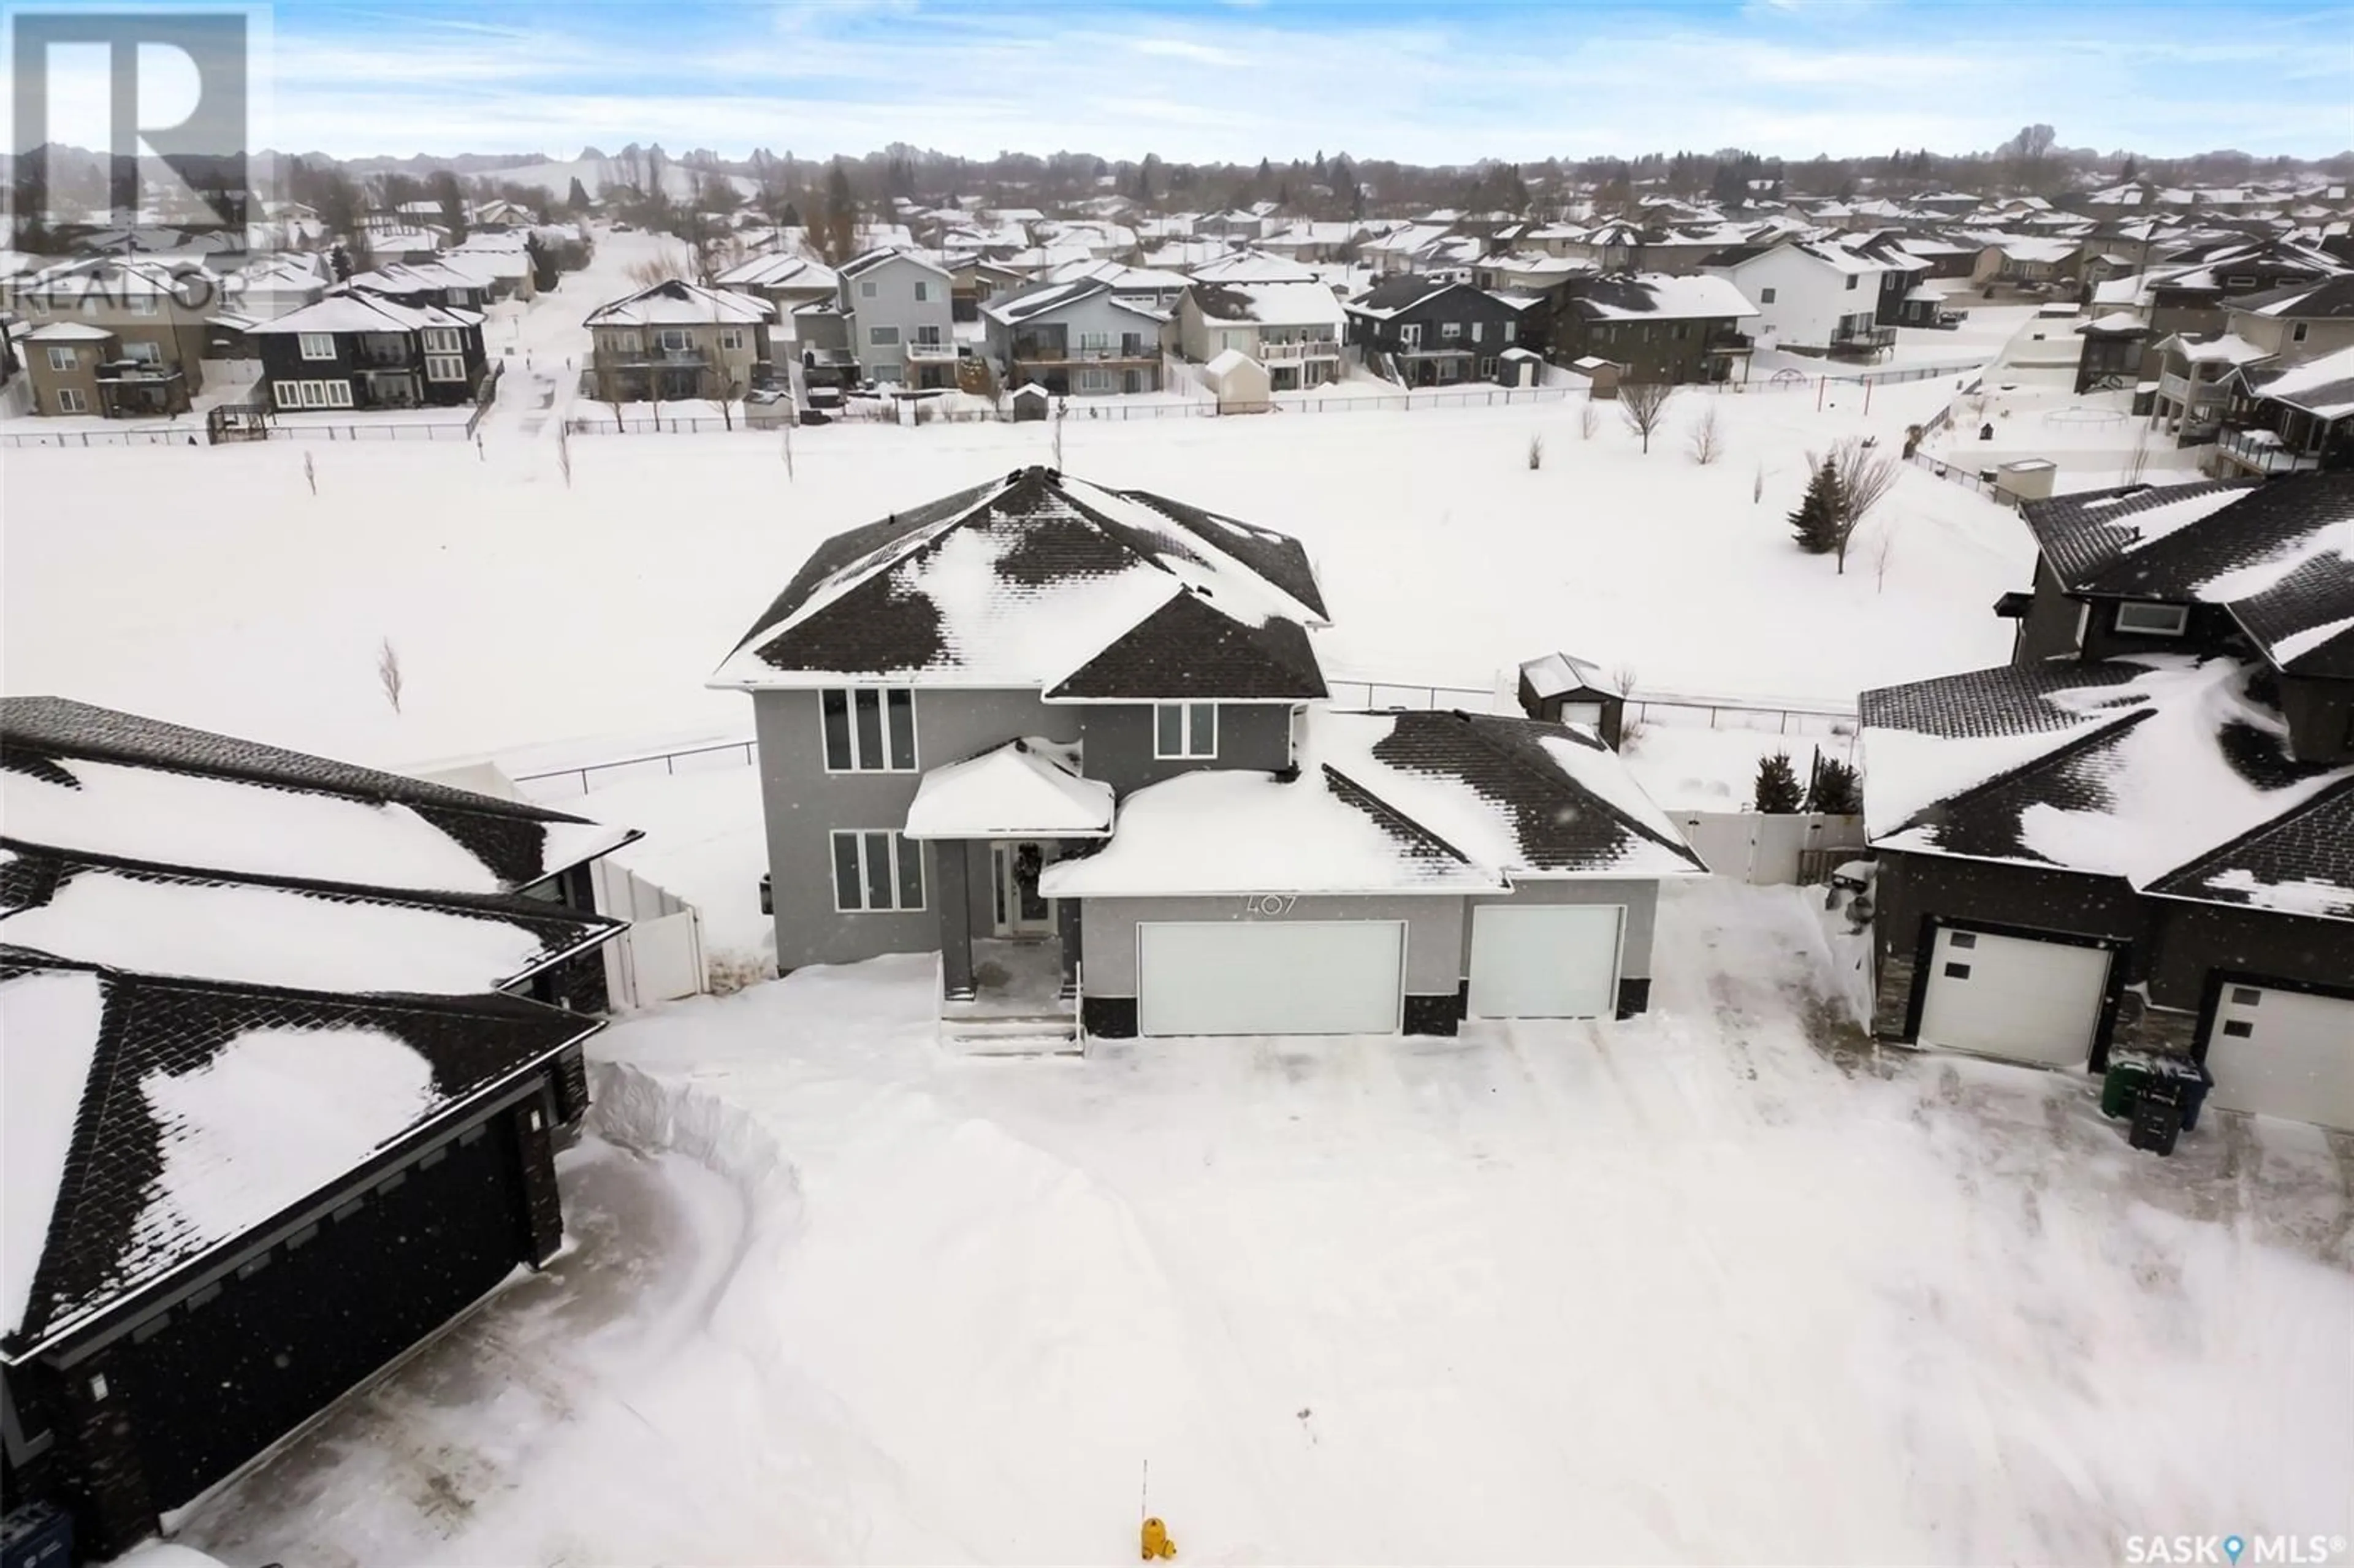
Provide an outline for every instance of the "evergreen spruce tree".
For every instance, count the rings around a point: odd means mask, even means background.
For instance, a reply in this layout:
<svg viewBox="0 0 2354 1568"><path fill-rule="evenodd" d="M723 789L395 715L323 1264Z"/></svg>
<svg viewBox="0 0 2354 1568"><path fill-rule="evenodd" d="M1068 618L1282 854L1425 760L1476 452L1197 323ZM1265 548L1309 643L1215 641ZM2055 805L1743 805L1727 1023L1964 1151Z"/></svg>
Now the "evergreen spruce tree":
<svg viewBox="0 0 2354 1568"><path fill-rule="evenodd" d="M1800 810L1804 796L1804 791L1787 752L1777 752L1760 758L1755 784L1754 810L1766 813L1792 813Z"/></svg>
<svg viewBox="0 0 2354 1568"><path fill-rule="evenodd" d="M1798 509L1789 515L1794 536L1804 552L1818 555L1832 553L1838 548L1844 508L1838 474L1834 463L1826 460L1813 476Z"/></svg>

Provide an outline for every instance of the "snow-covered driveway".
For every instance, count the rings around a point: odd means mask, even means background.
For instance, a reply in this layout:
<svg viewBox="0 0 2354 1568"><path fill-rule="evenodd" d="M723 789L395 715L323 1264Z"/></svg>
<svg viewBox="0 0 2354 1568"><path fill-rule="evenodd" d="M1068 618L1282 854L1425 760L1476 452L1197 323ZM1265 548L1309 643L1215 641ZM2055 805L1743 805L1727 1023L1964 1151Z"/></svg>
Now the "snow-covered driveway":
<svg viewBox="0 0 2354 1568"><path fill-rule="evenodd" d="M2218 1117L2167 1162L2129 1152L2078 1078L1934 1058L1878 1064L1834 1050L1817 926L1799 892L1707 884L1663 904L1654 1013L1625 1025L1519 1025L1440 1041L1108 1043L1084 1060L964 1060L938 1051L925 1012L929 959L824 970L644 1016L601 1037L600 1127L564 1167L574 1248L261 1473L200 1510L183 1539L235 1563L1128 1560L1142 1462L1186 1562L2119 1561L2128 1533L2347 1533L2354 1447L2353 1151L2304 1128Z"/></svg>

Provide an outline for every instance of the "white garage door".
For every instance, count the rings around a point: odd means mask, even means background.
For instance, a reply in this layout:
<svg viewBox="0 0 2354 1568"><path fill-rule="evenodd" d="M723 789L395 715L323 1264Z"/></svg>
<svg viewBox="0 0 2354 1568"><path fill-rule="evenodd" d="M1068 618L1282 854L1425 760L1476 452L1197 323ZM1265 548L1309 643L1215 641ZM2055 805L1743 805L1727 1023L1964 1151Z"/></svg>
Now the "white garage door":
<svg viewBox="0 0 2354 1568"><path fill-rule="evenodd" d="M2215 1080L2210 1100L2221 1107L2354 1130L2354 1001L2268 988L2226 984L2208 1039L2205 1064Z"/></svg>
<svg viewBox="0 0 2354 1568"><path fill-rule="evenodd" d="M1935 937L1918 1035L1919 1042L2009 1060L2057 1066L2082 1066L2088 1063L2106 987L2109 954L2103 948L1941 927Z"/></svg>
<svg viewBox="0 0 2354 1568"><path fill-rule="evenodd" d="M1139 926L1139 1030L1147 1035L1394 1033L1402 1027L1405 924L1383 921L1291 922L1142 923Z"/></svg>
<svg viewBox="0 0 2354 1568"><path fill-rule="evenodd" d="M1555 1018L1606 1017L1614 1015L1623 906L1474 906L1468 1010L1474 1016L1489 1018Z"/></svg>

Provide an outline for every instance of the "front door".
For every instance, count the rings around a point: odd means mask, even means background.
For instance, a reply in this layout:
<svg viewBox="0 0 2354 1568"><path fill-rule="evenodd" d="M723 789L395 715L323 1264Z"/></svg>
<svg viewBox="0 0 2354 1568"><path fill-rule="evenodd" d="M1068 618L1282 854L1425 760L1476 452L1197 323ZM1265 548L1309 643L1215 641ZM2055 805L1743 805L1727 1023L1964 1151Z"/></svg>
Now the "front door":
<svg viewBox="0 0 2354 1568"><path fill-rule="evenodd" d="M1000 936L1018 937L1047 934L1055 928L1053 906L1040 892L1039 880L1045 863L1044 845L1035 841L992 842L995 931Z"/></svg>

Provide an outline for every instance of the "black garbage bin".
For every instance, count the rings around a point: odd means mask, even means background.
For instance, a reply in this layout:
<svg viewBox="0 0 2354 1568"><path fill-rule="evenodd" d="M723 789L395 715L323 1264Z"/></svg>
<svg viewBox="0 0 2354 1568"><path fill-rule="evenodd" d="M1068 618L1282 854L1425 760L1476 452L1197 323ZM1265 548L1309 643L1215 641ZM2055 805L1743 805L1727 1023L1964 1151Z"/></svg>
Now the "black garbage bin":
<svg viewBox="0 0 2354 1568"><path fill-rule="evenodd" d="M2180 1125L2183 1131L2194 1130L2206 1097L2213 1083L2212 1076L2202 1065L2186 1058L2159 1058L2156 1067L2157 1073L2173 1083L2178 1088L2182 1108Z"/></svg>
<svg viewBox="0 0 2354 1568"><path fill-rule="evenodd" d="M2171 1076L2155 1076L2137 1092L2129 1136L2129 1146L2165 1156L2172 1154L2183 1122L2182 1082Z"/></svg>

